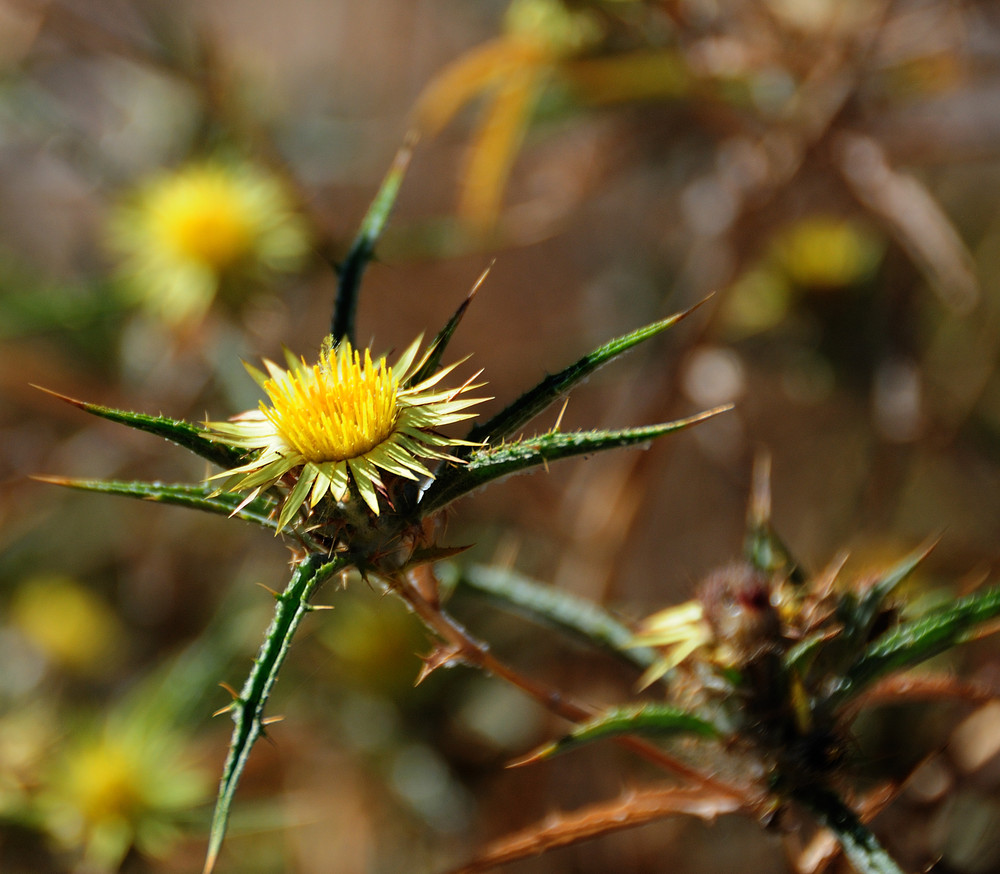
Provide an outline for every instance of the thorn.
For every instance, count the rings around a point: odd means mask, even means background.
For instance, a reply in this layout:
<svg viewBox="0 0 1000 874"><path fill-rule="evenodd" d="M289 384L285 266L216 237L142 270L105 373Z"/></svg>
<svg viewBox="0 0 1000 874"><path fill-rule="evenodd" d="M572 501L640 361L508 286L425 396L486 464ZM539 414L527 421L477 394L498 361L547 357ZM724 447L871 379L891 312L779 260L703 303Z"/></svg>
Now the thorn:
<svg viewBox="0 0 1000 874"><path fill-rule="evenodd" d="M284 721L285 717L284 715L277 715L261 719L260 723L262 727L277 723Z"/></svg>
<svg viewBox="0 0 1000 874"><path fill-rule="evenodd" d="M452 666L464 662L461 656L461 648L457 646L447 646L439 645L429 654L421 657L423 664L413 685L418 686L432 673L439 668Z"/></svg>
<svg viewBox="0 0 1000 874"><path fill-rule="evenodd" d="M544 759L551 755L556 749L556 744L549 744L542 747L509 762L504 765L505 769L511 769L520 767L535 763Z"/></svg>
<svg viewBox="0 0 1000 874"><path fill-rule="evenodd" d="M84 410L88 410L93 405L86 402L82 401L33 383L28 383L31 387L39 390L53 397L63 401Z"/></svg>
<svg viewBox="0 0 1000 874"><path fill-rule="evenodd" d="M552 429L552 433L558 432L560 426L565 412L568 406L569 400L568 394L564 399L562 407L557 417L557 419Z"/></svg>
<svg viewBox="0 0 1000 874"><path fill-rule="evenodd" d="M228 692L232 697L234 701L241 701L240 696L232 686L226 682L223 681L218 683L219 686Z"/></svg>
<svg viewBox="0 0 1000 874"><path fill-rule="evenodd" d="M311 605L306 605L306 610L310 612L332 610L336 609L334 605L313 605L309 604Z"/></svg>
<svg viewBox="0 0 1000 874"><path fill-rule="evenodd" d="M467 297L466 304L473 299L495 265L497 258L493 258L488 265L482 272L474 284Z"/></svg>
<svg viewBox="0 0 1000 874"><path fill-rule="evenodd" d="M211 717L214 718L219 716L225 713L231 712L236 709L236 702L230 702L230 703L218 709L211 714Z"/></svg>
<svg viewBox="0 0 1000 874"><path fill-rule="evenodd" d="M281 593L275 590L262 583L255 584L266 591L270 594L277 600L281 598Z"/></svg>
<svg viewBox="0 0 1000 874"><path fill-rule="evenodd" d="M48 484L52 484L71 487L76 483L76 480L66 477L37 474L30 474L29 478L36 481Z"/></svg>

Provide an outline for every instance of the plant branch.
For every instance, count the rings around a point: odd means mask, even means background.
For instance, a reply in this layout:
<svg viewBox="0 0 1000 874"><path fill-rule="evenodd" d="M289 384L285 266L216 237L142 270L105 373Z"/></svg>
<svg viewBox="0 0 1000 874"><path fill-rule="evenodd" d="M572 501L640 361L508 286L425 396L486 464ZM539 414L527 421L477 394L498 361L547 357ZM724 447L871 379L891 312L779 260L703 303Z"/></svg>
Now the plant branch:
<svg viewBox="0 0 1000 874"><path fill-rule="evenodd" d="M521 690L551 712L573 723L589 720L598 714L599 710L590 705L575 701L557 689L522 674L493 656L486 644L476 639L456 620L435 603L431 602L423 593L433 589L433 568L429 565L422 565L387 580L390 586L411 608L430 630L440 637L448 648L439 661L433 655L425 667L421 679L437 667L452 661L458 661L496 676ZM679 760L655 745L634 737L620 737L615 742L689 783L738 800L741 806L753 809L758 805L747 789L734 786L705 774Z"/></svg>

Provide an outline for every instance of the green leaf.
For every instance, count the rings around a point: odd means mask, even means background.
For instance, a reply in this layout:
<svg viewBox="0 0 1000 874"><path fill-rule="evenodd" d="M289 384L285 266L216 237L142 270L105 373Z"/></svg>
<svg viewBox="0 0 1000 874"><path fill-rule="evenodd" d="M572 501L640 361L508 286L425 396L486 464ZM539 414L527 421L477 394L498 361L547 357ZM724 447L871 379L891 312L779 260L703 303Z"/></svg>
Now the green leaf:
<svg viewBox="0 0 1000 874"><path fill-rule="evenodd" d="M847 634L861 645L865 642L875 622L887 599L901 582L923 561L937 543L934 541L919 548L911 553L872 584L858 601L849 615L840 617L844 623Z"/></svg>
<svg viewBox="0 0 1000 874"><path fill-rule="evenodd" d="M794 797L814 814L822 824L832 831L843 849L845 856L859 874L904 874L900 868L878 841L872 832L859 820L857 816L836 794L821 786L801 787L793 793Z"/></svg>
<svg viewBox="0 0 1000 874"><path fill-rule="evenodd" d="M795 561L784 543L774 530L771 521L770 454L761 451L755 459L753 474L753 485L748 510L743 549L745 559L756 569L767 575L785 573L793 584L801 585L807 580L800 565Z"/></svg>
<svg viewBox="0 0 1000 874"><path fill-rule="evenodd" d="M732 405L725 405L687 418L668 423L616 431L554 432L497 446L478 449L471 454L466 464L449 470L430 485L419 505L420 513L424 516L441 509L464 495L496 480L565 458L623 447L645 444L659 437L685 428L730 409Z"/></svg>
<svg viewBox="0 0 1000 874"><path fill-rule="evenodd" d="M387 224L412 157L415 139L409 136L398 151L394 160L364 218L358 233L350 249L338 269L339 278L337 295L331 325L331 335L336 343L345 337L354 345L354 327L361 280L365 269L373 256L375 246Z"/></svg>
<svg viewBox="0 0 1000 874"><path fill-rule="evenodd" d="M235 724L214 810L204 873L209 874L213 869L224 838L235 792L254 744L264 733L263 711L296 632L305 614L313 609L307 602L321 582L350 565L349 559L337 558L331 561L319 554L310 554L296 567L285 591L275 596L276 606L275 613L264 640L242 689L229 708Z"/></svg>
<svg viewBox="0 0 1000 874"><path fill-rule="evenodd" d="M41 390L82 410L96 416L159 436L182 447L223 468L237 467L244 459L245 451L219 442L206 436L210 431L190 423L163 416L155 416L116 409L78 400L41 387L35 386Z"/></svg>
<svg viewBox="0 0 1000 874"><path fill-rule="evenodd" d="M408 385L417 384L433 375L439 365L444 352L450 340L479 289L489 273L489 268L482 273L465 299L443 328L438 333L425 352L423 363L407 381Z"/></svg>
<svg viewBox="0 0 1000 874"><path fill-rule="evenodd" d="M529 579L510 570L483 566L464 567L457 576L458 584L530 619L550 626L584 640L588 643L611 651L642 669L648 668L658 657L649 647L629 647L635 632L608 611L591 601Z"/></svg>
<svg viewBox="0 0 1000 874"><path fill-rule="evenodd" d="M541 748L515 763L519 765L530 763L569 751L583 745L598 740L625 735L637 735L657 737L670 737L680 735L696 735L702 737L716 737L721 733L713 724L694 714L669 705L648 703L642 705L614 708L593 719L579 725L570 733L554 743Z"/></svg>
<svg viewBox="0 0 1000 874"><path fill-rule="evenodd" d="M262 496L240 507L244 496L229 493L213 494L218 487L206 484L168 484L160 482L84 480L57 477L35 476L36 480L80 490L136 498L148 501L176 505L237 518L271 530L276 530L276 523L272 515L275 505L273 500Z"/></svg>
<svg viewBox="0 0 1000 874"><path fill-rule="evenodd" d="M825 703L829 706L839 706L887 674L913 666L974 637L977 627L1000 615L1000 587L993 587L957 600L930 612L919 619L899 625L885 634L865 649L847 670L843 678Z"/></svg>
<svg viewBox="0 0 1000 874"><path fill-rule="evenodd" d="M702 305L703 301L695 306L610 341L558 373L549 376L510 405L486 422L473 428L468 436L469 440L476 443L495 442L509 436L542 412L561 396L601 367L637 345L671 327Z"/></svg>

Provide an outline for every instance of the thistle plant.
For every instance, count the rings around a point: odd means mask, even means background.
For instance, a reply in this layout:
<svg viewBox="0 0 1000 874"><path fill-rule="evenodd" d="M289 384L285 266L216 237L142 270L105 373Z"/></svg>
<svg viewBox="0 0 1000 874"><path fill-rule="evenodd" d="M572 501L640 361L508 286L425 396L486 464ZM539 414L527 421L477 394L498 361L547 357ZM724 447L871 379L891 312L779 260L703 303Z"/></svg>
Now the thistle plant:
<svg viewBox="0 0 1000 874"><path fill-rule="evenodd" d="M283 592L275 593L275 613L246 681L227 707L235 724L212 822L205 872L215 868L236 791L251 750L266 728L265 708L293 639L322 583L354 572L400 597L440 640L425 660L424 675L443 665L465 663L504 678L574 721L590 713L505 666L444 610L433 562L462 551L442 541L436 520L459 499L491 482L565 458L644 444L724 411L724 406L671 422L625 429L564 432L557 427L535 436L523 437L520 430L598 368L677 323L687 312L679 313L612 340L543 381L460 439L439 430L473 416L469 410L485 398L466 395L482 386L477 374L453 384L453 373L461 363L442 364L447 345L483 279L425 348L419 337L390 365L385 357L355 348L354 317L360 280L386 222L407 165L408 147L404 148L382 186L343 265L332 329L313 365L286 352L286 368L265 360L265 372L247 367L268 398L258 408L225 420L201 424L113 409L69 398L62 398L89 413L164 437L222 468L205 482L192 484L45 479L73 488L169 503L242 519L287 539L292 549L292 575ZM636 747L656 761L671 761L640 742Z"/></svg>
<svg viewBox="0 0 1000 874"><path fill-rule="evenodd" d="M286 350L284 367L265 358L263 370L246 366L267 399L230 419L196 424L63 398L86 412L166 438L221 468L199 484L46 479L73 488L169 503L244 520L286 540L292 550L292 577L275 598L275 613L246 680L227 706L235 725L218 790L204 870L214 870L250 751L267 730L266 707L294 638L323 584L355 575L401 599L437 639L417 681L440 667L463 664L508 682L574 725L567 735L520 759L522 766L600 739L613 739L670 775L671 782L634 790L622 798L530 827L487 848L459 871L470 872L654 819L684 814L707 818L738 813L780 825L793 807L806 811L831 832L856 871L895 874L901 870L865 823L893 792L867 794L851 756L852 723L864 706L903 696L987 697L989 691L941 677L913 679L900 672L981 633L1000 613L1000 589L986 589L914 617L899 586L930 550L924 546L884 572L863 581L842 581L839 563L817 575L806 574L771 528L767 465L758 470L748 520L745 555L705 578L691 601L661 610L633 628L599 606L504 571L469 567L446 579L602 648L637 667L636 696L608 709L577 700L509 667L449 614L441 581L449 558L463 551L445 541L438 519L460 499L497 480L573 456L644 444L725 411L724 406L674 421L617 430L563 432L558 425L545 432L523 437L522 429L601 366L674 325L692 311L681 312L611 340L543 381L459 438L446 432L474 416L484 384L480 373L457 377L463 361L443 363L448 344L486 274L428 344L420 336L393 359L356 345L354 324L361 279L389 216L409 161L409 143L396 158L343 264L330 332L313 363ZM714 747L719 767L707 770L664 744L681 740Z"/></svg>
<svg viewBox="0 0 1000 874"><path fill-rule="evenodd" d="M624 702L578 723L569 733L515 762L523 766L601 740L644 737L674 742L686 739L701 762L711 746L717 770L704 773L680 758L671 767L680 781L632 789L616 800L558 816L498 841L454 874L469 874L592 837L669 816L688 815L710 820L720 815L742 813L770 827L793 829L793 809L804 810L837 839L819 850L828 863L839 847L854 869L865 874L903 874L901 869L865 823L899 794L899 784L871 785L853 754L852 723L864 709L893 702L925 699L987 700L994 690L944 674L908 674L907 669L988 632L1000 611L1000 587L986 589L920 613L899 595L903 583L934 547L928 543L881 572L854 581L843 576L843 557L818 575L807 575L770 526L769 461L758 461L743 557L705 576L691 601L667 608L645 619L630 635L607 614L594 616L593 605L572 610L571 599L550 594L529 580L503 580L481 572L465 575L466 586L496 593L509 592L518 608L598 641L598 629L615 629L599 636L605 646L644 670L636 690L656 688L663 694Z"/></svg>

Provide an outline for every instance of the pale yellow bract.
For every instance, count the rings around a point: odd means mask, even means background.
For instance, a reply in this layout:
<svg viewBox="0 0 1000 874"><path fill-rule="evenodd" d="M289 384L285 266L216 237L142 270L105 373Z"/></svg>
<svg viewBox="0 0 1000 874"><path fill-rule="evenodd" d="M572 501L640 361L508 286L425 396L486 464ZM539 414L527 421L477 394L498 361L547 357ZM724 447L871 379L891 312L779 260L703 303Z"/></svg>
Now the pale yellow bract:
<svg viewBox="0 0 1000 874"><path fill-rule="evenodd" d="M436 429L474 416L466 410L487 399L460 397L477 386L468 381L456 388L439 390L437 386L458 364L447 366L416 382L411 382L429 360L429 350L418 356L420 337L390 366L383 357L373 360L369 349L363 355L346 340L335 347L327 341L315 366L286 352L286 369L265 359L266 374L252 367L246 367L270 401L227 422L208 422L213 439L258 453L252 461L216 476L226 478L221 490L247 492L246 503L280 482L289 490L282 503L276 529L283 530L305 504L311 509L327 496L340 503L348 498L352 482L358 495L375 515L380 513L379 493L387 494L383 474L414 480L434 477L426 461L458 461L448 450L469 442L441 435Z"/></svg>

